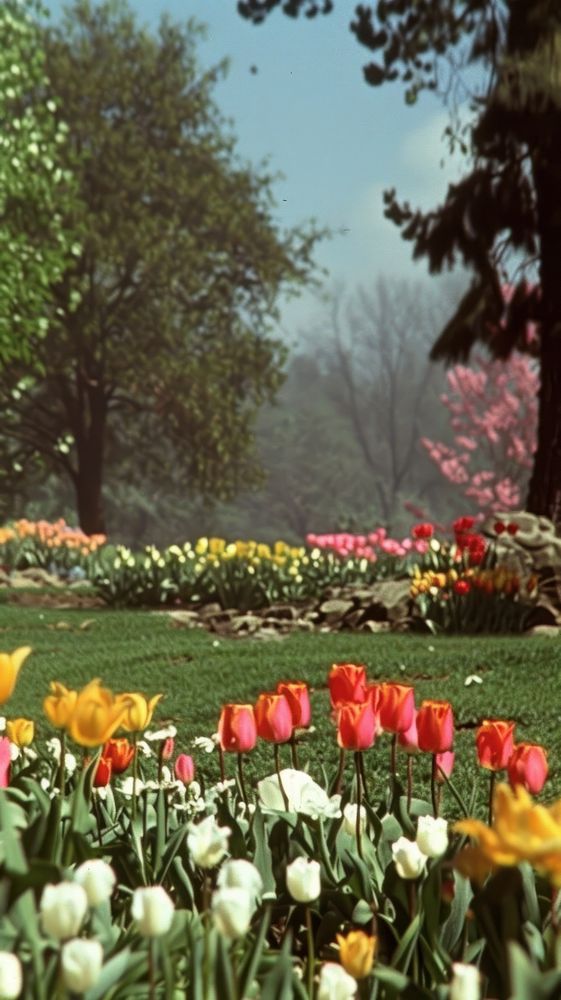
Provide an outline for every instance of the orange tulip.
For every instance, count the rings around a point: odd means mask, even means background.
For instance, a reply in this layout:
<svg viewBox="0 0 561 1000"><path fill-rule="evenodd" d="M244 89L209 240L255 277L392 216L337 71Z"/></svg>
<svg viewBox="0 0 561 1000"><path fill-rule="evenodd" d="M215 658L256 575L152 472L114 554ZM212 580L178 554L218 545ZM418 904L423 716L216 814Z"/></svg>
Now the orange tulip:
<svg viewBox="0 0 561 1000"><path fill-rule="evenodd" d="M106 761L111 763L113 773L118 774L123 773L129 766L134 756L135 748L129 742L127 738L122 737L120 738L113 738L109 740L104 744L102 756Z"/></svg>
<svg viewBox="0 0 561 1000"><path fill-rule="evenodd" d="M255 706L255 717L258 735L265 740L276 743L286 742L292 737L293 728L292 713L288 702L284 695L273 693L262 693L259 697Z"/></svg>
<svg viewBox="0 0 561 1000"><path fill-rule="evenodd" d="M328 681L332 707L336 708L339 704L351 702L362 703L367 699L367 689L366 670L365 666L348 663L339 663L333 665L329 674Z"/></svg>
<svg viewBox="0 0 561 1000"><path fill-rule="evenodd" d="M376 735L377 719L370 700L362 704L350 703L339 705L337 712L337 738L339 746L343 749L358 751L366 750L372 746Z"/></svg>
<svg viewBox="0 0 561 1000"><path fill-rule="evenodd" d="M220 745L223 751L241 753L250 751L255 747L257 739L257 732L255 716L253 706L248 704L227 704L222 707L218 728Z"/></svg>
<svg viewBox="0 0 561 1000"><path fill-rule="evenodd" d="M484 720L482 724L478 729L476 735L476 745L478 761L481 766L492 771L502 770L506 767L513 750L515 722L496 720Z"/></svg>
<svg viewBox="0 0 561 1000"><path fill-rule="evenodd" d="M542 790L548 775L548 767L546 751L542 746L528 743L522 743L515 746L508 762L508 779L512 788L522 785L530 794L537 794Z"/></svg>
<svg viewBox="0 0 561 1000"><path fill-rule="evenodd" d="M309 726L311 721L311 710L308 687L306 683L302 682L279 682L277 685L277 693L284 695L289 704L292 715L293 725L296 727L304 728Z"/></svg>
<svg viewBox="0 0 561 1000"><path fill-rule="evenodd" d="M395 733L406 732L411 726L415 713L414 690L411 686L398 683L382 683L380 687L380 721L383 729Z"/></svg>
<svg viewBox="0 0 561 1000"><path fill-rule="evenodd" d="M448 701L427 700L422 703L417 715L417 723L418 745L421 750L435 754L451 750L454 736L454 720L452 707Z"/></svg>

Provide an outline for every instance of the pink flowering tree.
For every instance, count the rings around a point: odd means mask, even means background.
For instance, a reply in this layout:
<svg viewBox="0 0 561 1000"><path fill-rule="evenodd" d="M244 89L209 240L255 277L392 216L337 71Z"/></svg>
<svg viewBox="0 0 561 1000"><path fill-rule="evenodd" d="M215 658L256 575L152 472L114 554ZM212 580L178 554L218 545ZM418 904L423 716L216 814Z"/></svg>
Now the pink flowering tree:
<svg viewBox="0 0 561 1000"><path fill-rule="evenodd" d="M447 373L448 391L440 397L448 412L454 439L451 445L421 437L421 442L445 479L456 486L471 506L476 505L484 513L513 509L523 506L523 494L533 463L533 456L536 445L539 378L536 365L529 356L515 352L505 361L493 360L478 356L471 365L456 365Z"/></svg>

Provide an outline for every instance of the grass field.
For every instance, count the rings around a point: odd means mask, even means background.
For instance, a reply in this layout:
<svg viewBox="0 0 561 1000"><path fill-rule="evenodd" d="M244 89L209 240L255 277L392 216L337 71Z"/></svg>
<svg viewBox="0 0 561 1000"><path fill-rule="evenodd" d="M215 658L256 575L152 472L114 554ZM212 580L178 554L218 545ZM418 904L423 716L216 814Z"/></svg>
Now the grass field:
<svg viewBox="0 0 561 1000"><path fill-rule="evenodd" d="M166 692L155 721L173 720L178 729L177 749L189 752L192 738L214 732L223 701L253 701L260 691L272 688L279 679L304 679L312 688L313 721L317 729L301 752L302 761L309 756L313 773L335 766L338 753L329 714L326 674L333 661L365 662L371 679L398 679L415 685L417 702L428 696L449 699L455 707L457 726L457 765L453 780L467 797L476 775L479 781L478 800L483 804L487 781L474 765L473 729L486 716L516 719L518 740L542 742L550 752L550 778L543 795L547 800L561 795L561 646L558 640L547 638L438 638L409 635L335 634L297 635L278 642L252 639L220 640L206 633L176 627L165 614L117 611L53 611L5 606L0 604L0 649L8 651L28 643L34 650L22 670L15 694L2 711L10 717L22 715L36 719L41 737L50 732L40 706L51 678L76 687L97 676L115 690L141 690L147 693ZM383 737L366 759L373 784L387 761L388 741ZM261 744L252 756L249 773L264 775L272 770L270 747ZM198 766L210 777L219 774L216 755L195 757ZM425 785L429 762L422 756L416 766L416 780ZM483 681L465 686L466 678L476 673Z"/></svg>

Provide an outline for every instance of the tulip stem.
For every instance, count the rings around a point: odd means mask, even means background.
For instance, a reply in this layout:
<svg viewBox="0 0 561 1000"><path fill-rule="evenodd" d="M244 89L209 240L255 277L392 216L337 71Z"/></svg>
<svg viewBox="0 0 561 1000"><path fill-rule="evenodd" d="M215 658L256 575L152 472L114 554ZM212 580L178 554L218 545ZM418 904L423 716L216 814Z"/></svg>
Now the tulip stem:
<svg viewBox="0 0 561 1000"><path fill-rule="evenodd" d="M224 752L220 744L218 748L219 755L220 781L224 784L226 780L225 763Z"/></svg>
<svg viewBox="0 0 561 1000"><path fill-rule="evenodd" d="M435 818L437 818L439 814L439 806L438 783L437 781L438 771L437 755L433 753L432 758L431 781L431 792L433 811Z"/></svg>
<svg viewBox="0 0 561 1000"><path fill-rule="evenodd" d="M356 790L357 805L356 822L356 831L357 851L360 858L363 858L361 835L362 805L362 792L361 769L361 755L360 751L355 751Z"/></svg>
<svg viewBox="0 0 561 1000"><path fill-rule="evenodd" d="M307 950L307 979L308 993L310 1000L312 1000L314 993L314 977L315 965L314 940L311 911L309 906L306 907Z"/></svg>
<svg viewBox="0 0 561 1000"><path fill-rule="evenodd" d="M365 800L368 802L370 801L368 793L368 788L366 779L364 759L364 756L361 752L360 757L360 765L361 773L362 789Z"/></svg>
<svg viewBox="0 0 561 1000"><path fill-rule="evenodd" d="M249 823L251 820L249 805L249 801L246 788L243 767L243 753L237 753L237 766L240 788L243 800L246 808L246 812Z"/></svg>
<svg viewBox="0 0 561 1000"><path fill-rule="evenodd" d="M149 980L149 996L150 1000L155 1000L156 995L155 958L155 947L156 943L154 938L150 938L148 948L148 958Z"/></svg>
<svg viewBox="0 0 561 1000"><path fill-rule="evenodd" d="M299 766L297 750L297 744L294 732L293 731L290 741L291 753L292 765L294 769L299 770Z"/></svg>
<svg viewBox="0 0 561 1000"><path fill-rule="evenodd" d="M495 785L496 775L495 771L491 771L490 775L489 792L488 822L489 827L491 827L493 822L493 804Z"/></svg>
<svg viewBox="0 0 561 1000"><path fill-rule="evenodd" d="M334 790L334 794L340 794L342 787L345 763L345 750L342 748L340 748L338 769L335 781Z"/></svg>
<svg viewBox="0 0 561 1000"><path fill-rule="evenodd" d="M394 797L397 778L397 733L393 733L391 738L390 755L391 788L391 796Z"/></svg>
<svg viewBox="0 0 561 1000"><path fill-rule="evenodd" d="M132 741L134 750L132 762L133 767L132 770L133 783L132 787L131 808L131 817L133 823L136 818L137 806L137 789L138 767L138 749L137 745L138 739L136 730L132 732Z"/></svg>
<svg viewBox="0 0 561 1000"><path fill-rule="evenodd" d="M410 812L411 808L413 789L413 755L408 753L407 758L407 811Z"/></svg>
<svg viewBox="0 0 561 1000"><path fill-rule="evenodd" d="M278 779L280 791L281 793L284 805L285 811L289 812L289 800L283 785L281 777L280 758L280 752L279 743L274 743L274 755L275 767Z"/></svg>
<svg viewBox="0 0 561 1000"><path fill-rule="evenodd" d="M59 789L60 793L61 815L62 813L62 807L65 795L65 768L66 746L66 733L63 728L60 732L60 749L59 772Z"/></svg>

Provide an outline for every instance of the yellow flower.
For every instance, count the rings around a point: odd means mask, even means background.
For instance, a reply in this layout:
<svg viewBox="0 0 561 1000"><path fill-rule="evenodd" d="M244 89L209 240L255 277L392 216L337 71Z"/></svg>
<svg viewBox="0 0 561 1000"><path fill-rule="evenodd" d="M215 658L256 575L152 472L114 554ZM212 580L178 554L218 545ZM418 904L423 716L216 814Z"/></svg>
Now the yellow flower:
<svg viewBox="0 0 561 1000"><path fill-rule="evenodd" d="M23 718L6 721L6 729L7 735L10 741L19 747L26 747L30 745L34 738L34 721Z"/></svg>
<svg viewBox="0 0 561 1000"><path fill-rule="evenodd" d="M128 731L140 731L145 729L151 722L155 707L163 696L161 693L156 695L149 699L144 695L140 693L127 693L118 696L118 701L122 701L125 706L125 711L121 722L122 728Z"/></svg>
<svg viewBox="0 0 561 1000"><path fill-rule="evenodd" d="M94 747L103 744L112 737L121 724L126 713L128 704L122 697L116 699L111 691L101 686L98 679L92 681L78 693L74 709L70 719L69 730L70 735L75 742L86 747Z"/></svg>
<svg viewBox="0 0 561 1000"><path fill-rule="evenodd" d="M12 653L0 653L0 705L8 700L12 694L15 686L20 669L26 659L31 652L31 647L19 647Z"/></svg>
<svg viewBox="0 0 561 1000"><path fill-rule="evenodd" d="M357 980L365 978L371 973L377 941L376 936L370 936L361 930L352 930L345 936L338 934L337 941L339 948L339 955L341 964L346 972Z"/></svg>
<svg viewBox="0 0 561 1000"><path fill-rule="evenodd" d="M78 692L74 690L69 690L61 683L54 681L50 683L50 694L46 696L43 702L43 708L49 720L56 728L63 729L68 727L73 714L78 696Z"/></svg>

